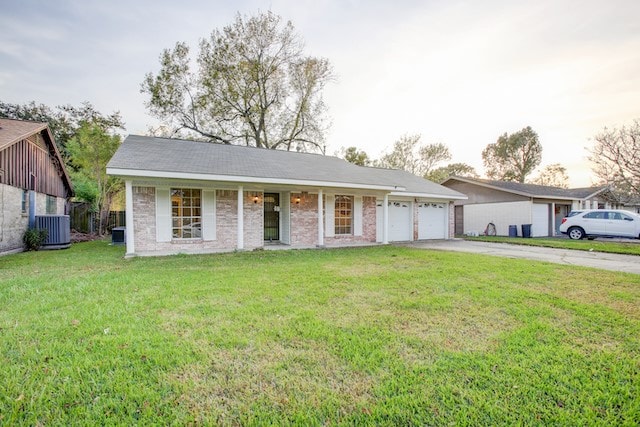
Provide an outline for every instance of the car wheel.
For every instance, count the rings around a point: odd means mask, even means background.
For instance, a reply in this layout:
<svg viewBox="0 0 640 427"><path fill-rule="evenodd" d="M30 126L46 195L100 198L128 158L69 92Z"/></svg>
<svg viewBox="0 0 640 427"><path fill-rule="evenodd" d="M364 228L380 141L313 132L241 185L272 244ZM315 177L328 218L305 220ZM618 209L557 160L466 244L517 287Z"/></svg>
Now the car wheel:
<svg viewBox="0 0 640 427"><path fill-rule="evenodd" d="M584 230L579 227L573 227L569 229L568 234L569 237L574 240L578 240L582 239L585 235Z"/></svg>

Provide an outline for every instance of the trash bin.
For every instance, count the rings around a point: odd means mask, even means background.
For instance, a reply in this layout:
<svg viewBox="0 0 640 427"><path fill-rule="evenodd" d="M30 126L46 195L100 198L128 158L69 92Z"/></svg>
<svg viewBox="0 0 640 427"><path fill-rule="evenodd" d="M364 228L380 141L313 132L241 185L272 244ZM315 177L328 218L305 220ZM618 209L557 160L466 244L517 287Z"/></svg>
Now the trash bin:
<svg viewBox="0 0 640 427"><path fill-rule="evenodd" d="M509 237L517 237L517 225L509 225Z"/></svg>
<svg viewBox="0 0 640 427"><path fill-rule="evenodd" d="M522 237L525 238L530 238L531 236L531 224L523 224L521 225L522 231Z"/></svg>

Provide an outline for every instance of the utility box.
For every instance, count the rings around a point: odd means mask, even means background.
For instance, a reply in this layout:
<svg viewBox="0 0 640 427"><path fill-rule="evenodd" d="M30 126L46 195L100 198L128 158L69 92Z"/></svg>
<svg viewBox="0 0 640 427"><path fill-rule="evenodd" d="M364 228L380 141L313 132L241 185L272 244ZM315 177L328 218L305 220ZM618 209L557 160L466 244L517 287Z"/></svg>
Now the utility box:
<svg viewBox="0 0 640 427"><path fill-rule="evenodd" d="M126 227L114 227L112 230L112 244L115 245L124 245L126 242Z"/></svg>

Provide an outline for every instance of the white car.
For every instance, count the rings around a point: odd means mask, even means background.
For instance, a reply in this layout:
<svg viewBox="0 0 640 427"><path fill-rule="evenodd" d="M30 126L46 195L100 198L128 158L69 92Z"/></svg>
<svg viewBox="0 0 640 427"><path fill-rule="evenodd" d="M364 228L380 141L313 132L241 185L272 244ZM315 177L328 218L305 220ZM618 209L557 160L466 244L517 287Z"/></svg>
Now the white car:
<svg viewBox="0 0 640 427"><path fill-rule="evenodd" d="M561 233L566 234L572 239L578 240L586 237L590 239L597 237L617 237L640 238L640 215L631 212L622 210L615 210L599 209L597 210L588 210L582 211L575 215L563 218L559 230Z"/></svg>

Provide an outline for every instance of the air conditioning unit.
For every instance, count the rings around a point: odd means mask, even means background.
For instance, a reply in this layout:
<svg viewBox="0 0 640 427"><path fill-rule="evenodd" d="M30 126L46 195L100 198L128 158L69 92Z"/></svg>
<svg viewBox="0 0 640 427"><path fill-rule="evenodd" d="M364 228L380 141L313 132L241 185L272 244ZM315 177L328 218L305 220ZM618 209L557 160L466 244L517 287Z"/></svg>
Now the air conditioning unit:
<svg viewBox="0 0 640 427"><path fill-rule="evenodd" d="M112 244L115 245L124 245L126 242L126 227L114 227L112 230Z"/></svg>
<svg viewBox="0 0 640 427"><path fill-rule="evenodd" d="M68 215L44 215L35 217L35 227L38 229L45 229L48 231L47 238L43 244L41 249L64 249L70 247L71 243L70 232L70 219Z"/></svg>

